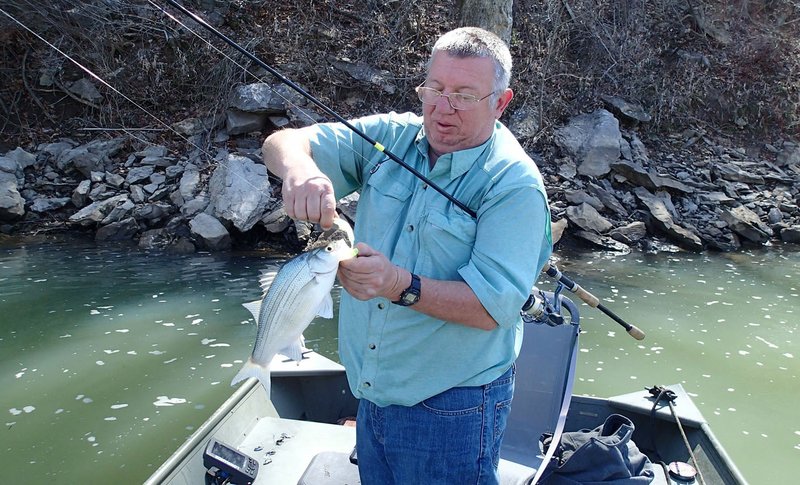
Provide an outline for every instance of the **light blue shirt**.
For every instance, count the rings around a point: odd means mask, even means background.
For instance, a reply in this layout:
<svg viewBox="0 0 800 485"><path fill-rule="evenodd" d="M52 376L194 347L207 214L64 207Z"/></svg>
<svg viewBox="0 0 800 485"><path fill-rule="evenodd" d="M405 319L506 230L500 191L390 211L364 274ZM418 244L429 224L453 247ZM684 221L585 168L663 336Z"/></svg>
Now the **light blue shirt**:
<svg viewBox="0 0 800 485"><path fill-rule="evenodd" d="M358 190L360 195L354 229L356 241L362 241L386 255L393 263L424 277L466 282L498 325L491 332L438 320L380 297L362 302L342 292L339 327L339 350L353 394L382 406L393 404L412 405L453 387L483 385L501 376L515 360L522 342L522 323L519 312L551 251L550 219L545 190L539 170L507 128L498 121L489 140L477 147L444 155L429 169L428 144L422 129L422 117L409 113L389 113L355 120L354 125L477 213L475 219L340 123L316 125L311 140L312 155L322 171L331 179L338 199Z"/></svg>

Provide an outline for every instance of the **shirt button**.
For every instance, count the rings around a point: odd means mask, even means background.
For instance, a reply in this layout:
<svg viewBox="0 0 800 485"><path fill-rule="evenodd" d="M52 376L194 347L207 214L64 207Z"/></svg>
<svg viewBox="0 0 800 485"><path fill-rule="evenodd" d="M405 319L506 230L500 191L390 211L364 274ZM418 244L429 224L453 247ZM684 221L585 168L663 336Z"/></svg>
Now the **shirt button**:
<svg viewBox="0 0 800 485"><path fill-rule="evenodd" d="M369 388L371 387L371 383L367 381L366 382L365 381L363 385L365 388Z"/></svg>
<svg viewBox="0 0 800 485"><path fill-rule="evenodd" d="M372 350L376 349L376 345L374 343L370 343L372 344L368 344L370 345L368 346L370 350Z"/></svg>
<svg viewBox="0 0 800 485"><path fill-rule="evenodd" d="M407 227L407 231L409 232L413 232L414 230L414 226L413 224L409 224Z"/></svg>
<svg viewBox="0 0 800 485"><path fill-rule="evenodd" d="M385 308L385 304L381 302L382 303L378 303L378 305L377 305L379 309L383 309Z"/></svg>

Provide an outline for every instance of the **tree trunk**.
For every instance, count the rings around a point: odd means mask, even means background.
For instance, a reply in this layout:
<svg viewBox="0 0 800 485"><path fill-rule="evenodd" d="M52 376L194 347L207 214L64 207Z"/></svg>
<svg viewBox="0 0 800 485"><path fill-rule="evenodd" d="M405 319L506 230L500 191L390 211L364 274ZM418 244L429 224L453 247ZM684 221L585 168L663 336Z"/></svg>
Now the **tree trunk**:
<svg viewBox="0 0 800 485"><path fill-rule="evenodd" d="M458 0L457 4L459 23L460 26L470 26L481 27L494 33L510 45L512 26L512 12L513 0Z"/></svg>

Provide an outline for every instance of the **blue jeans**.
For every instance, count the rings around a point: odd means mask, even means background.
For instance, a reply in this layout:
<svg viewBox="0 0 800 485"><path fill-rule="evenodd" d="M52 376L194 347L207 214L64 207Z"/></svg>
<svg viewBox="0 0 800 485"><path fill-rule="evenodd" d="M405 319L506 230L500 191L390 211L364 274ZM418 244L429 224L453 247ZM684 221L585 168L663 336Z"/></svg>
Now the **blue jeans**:
<svg viewBox="0 0 800 485"><path fill-rule="evenodd" d="M359 471L362 485L440 485L498 484L497 468L499 461L499 452L513 396L515 369L513 365L506 373L491 383L482 386L453 388L410 407L395 405L380 407L364 399L360 401L357 419L357 449Z"/></svg>

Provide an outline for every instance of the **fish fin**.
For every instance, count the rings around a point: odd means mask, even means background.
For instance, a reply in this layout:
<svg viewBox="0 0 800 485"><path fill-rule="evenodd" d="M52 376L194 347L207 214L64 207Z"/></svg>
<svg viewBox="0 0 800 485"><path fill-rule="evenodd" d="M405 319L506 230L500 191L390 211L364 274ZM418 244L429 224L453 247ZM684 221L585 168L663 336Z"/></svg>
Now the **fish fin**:
<svg viewBox="0 0 800 485"><path fill-rule="evenodd" d="M262 304L262 300L257 300L250 302L242 304L247 310L251 312L257 324L258 324L259 316Z"/></svg>
<svg viewBox="0 0 800 485"><path fill-rule="evenodd" d="M264 388L268 397L270 397L271 389L271 381L269 365L263 366L257 363L250 357L233 379L231 382L231 386L235 385L239 382L248 378L257 378Z"/></svg>
<svg viewBox="0 0 800 485"><path fill-rule="evenodd" d="M277 353L285 356L294 361L298 362L303 359L303 351L305 347L304 343L304 339L303 335L299 335L301 336L294 342L282 350Z"/></svg>
<svg viewBox="0 0 800 485"><path fill-rule="evenodd" d="M265 294L266 295L274 280L278 273L278 271L274 269L266 269L261 271L261 274L259 278L259 283L262 290L262 299Z"/></svg>
<svg viewBox="0 0 800 485"><path fill-rule="evenodd" d="M316 313L318 316L329 319L333 318L333 304L332 297L329 292L323 299L320 303Z"/></svg>

